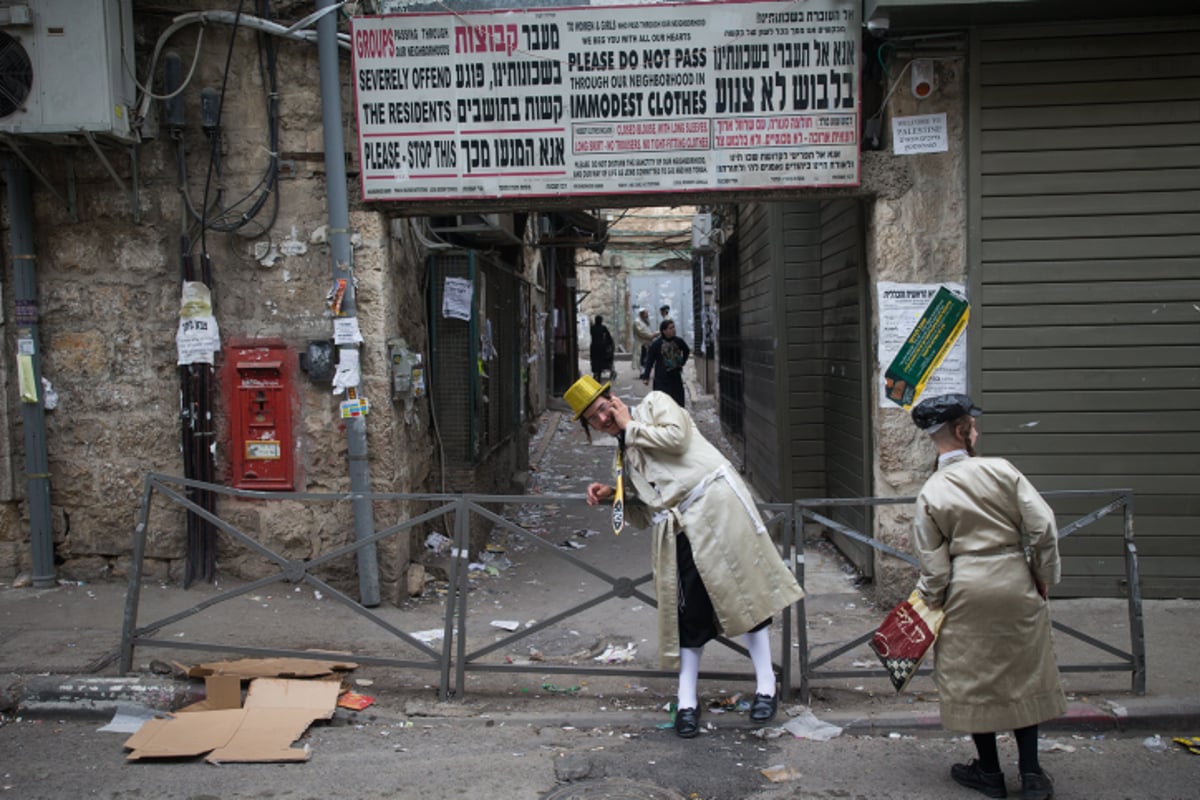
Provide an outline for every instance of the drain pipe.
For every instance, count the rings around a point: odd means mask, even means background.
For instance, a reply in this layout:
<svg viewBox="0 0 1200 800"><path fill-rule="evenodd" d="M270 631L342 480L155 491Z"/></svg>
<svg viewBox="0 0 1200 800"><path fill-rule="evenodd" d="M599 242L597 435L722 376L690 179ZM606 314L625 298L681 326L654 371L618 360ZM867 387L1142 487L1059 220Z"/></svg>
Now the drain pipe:
<svg viewBox="0 0 1200 800"><path fill-rule="evenodd" d="M329 239L334 287L344 287L339 308L335 308L335 318L356 318L355 295L349 225L347 185L342 117L337 12L324 13L317 24L319 67L329 227ZM360 414L343 420L346 433L356 542L369 538L375 534L372 502L366 495L371 490L370 483L365 418ZM356 551L361 604L368 608L380 605L379 574L375 544L368 544ZM354 362L352 388L359 391L358 343L339 344L339 366ZM337 4L339 0L316 0L317 11Z"/></svg>
<svg viewBox="0 0 1200 800"><path fill-rule="evenodd" d="M16 312L18 367L24 435L25 464L30 521L30 536L32 555L33 587L48 588L56 585L53 556L53 539L50 518L50 491L38 330L39 316L31 209L32 197L29 170L9 160L6 164L7 199L9 208Z"/></svg>

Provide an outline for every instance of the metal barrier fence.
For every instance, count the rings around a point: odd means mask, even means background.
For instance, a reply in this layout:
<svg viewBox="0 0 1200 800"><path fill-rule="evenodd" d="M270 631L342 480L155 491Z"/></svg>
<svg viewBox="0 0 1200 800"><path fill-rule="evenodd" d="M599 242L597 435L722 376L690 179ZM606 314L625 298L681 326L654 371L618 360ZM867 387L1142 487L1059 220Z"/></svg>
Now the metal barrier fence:
<svg viewBox="0 0 1200 800"><path fill-rule="evenodd" d="M1112 513L1122 511L1124 526L1122 542L1128 594L1128 612L1130 636L1130 651L1126 652L1056 620L1052 622L1054 628L1118 659L1114 662L1075 664L1058 664L1061 672L1131 672L1132 691L1143 696L1146 690L1146 660L1140 576L1133 527L1133 493L1130 489L1049 491L1041 494L1048 500L1059 498L1113 498L1108 502L1060 529L1057 536L1060 540ZM918 562L914 556L897 550L818 511L827 508L910 504L916 501L914 497L874 497L870 498L831 498L796 500L798 526L810 521L915 566ZM823 666L840 656L867 644L873 636L874 628L816 658L809 648L806 632L806 610L801 600L797 622L801 656L800 694L807 700L811 682L814 678L837 678L875 676L887 677L886 670L869 671L858 669L853 671L823 670ZM798 563L799 578L803 581L803 558ZM917 674L929 674L927 667ZM799 547L803 545L803 537L798 537Z"/></svg>
<svg viewBox="0 0 1200 800"><path fill-rule="evenodd" d="M466 672L532 672L540 674L607 675L675 678L675 672L622 666L598 667L540 662L529 664L488 662L485 657L611 599L635 597L654 610L658 608L652 587L647 593L641 588L653 582L652 574L612 575L485 506L515 507L576 504L587 507L583 495L506 496L374 493L284 493L238 490L162 474L150 474L146 478L139 520L136 526L120 648L121 673L131 671L136 647L153 647L220 652L252 657L288 657L306 659L350 659L363 664L438 672L440 698L464 697ZM419 655L403 659L343 651L300 650L156 637L156 633L218 604L282 582L307 585L389 633ZM484 646L468 650L467 642L471 619L467 556L472 516L482 517L501 529L599 579L606 588L583 601L551 612L547 618ZM320 578L314 571L339 559L354 556L358 550L449 514L454 521L447 597L440 650L425 643ZM219 532L273 563L275 571L257 580L231 588L175 614L139 624L140 592L151 508L155 495L210 522ZM430 509L403 522L381 529L369 538L349 543L310 559L296 560L274 551L228 521L187 499L187 488L202 488L227 498L261 501L348 502L363 496L374 501L397 501L432 505ZM793 504L761 504L760 509L782 546L786 563L795 563L793 548L798 538ZM793 692L792 608L782 610L780 662L776 664L784 691ZM753 672L701 671L703 678L753 680ZM745 648L723 637L717 641L748 657Z"/></svg>
<svg viewBox="0 0 1200 800"><path fill-rule="evenodd" d="M485 657L609 600L635 597L654 610L658 607L651 584L653 574L613 575L485 506L509 507L587 505L580 495L509 496L376 493L281 493L240 490L162 474L151 474L146 477L139 520L135 530L120 649L120 672L131 671L136 647L155 647L228 653L251 657L290 657L304 659L350 659L363 664L437 672L440 699L463 698L467 672L597 675L676 678L674 671L620 666L597 667L539 662L528 664L487 661ZM387 632L417 654L404 659L343 651L301 650L155 637L156 632L223 602L257 591L276 583L305 584ZM552 612L545 619L486 645L468 650L471 609L466 557L472 516L482 517L508 533L597 578L606 588L591 597ZM364 606L313 572L340 559L354 557L359 550L448 515L454 517L453 543L441 646L438 650ZM275 571L255 581L233 587L177 613L139 625L141 584L152 500L156 495L208 521L221 533L275 564ZM204 489L229 498L260 501L349 502L364 495L371 501L397 501L430 505L429 509L360 541L350 542L311 559L295 560L274 551L228 521L187 499L187 488ZM1124 512L1124 553L1129 593L1130 652L1123 651L1055 620L1055 628L1119 659L1115 662L1059 665L1063 672L1131 671L1133 692L1145 694L1146 673L1142 609L1136 548L1133 539L1133 495L1129 490L1046 492L1045 497L1115 497L1111 501L1059 530L1060 539L1120 509ZM805 499L789 504L759 504L787 564L796 566L797 578L804 583L803 524L808 520L914 565L916 559L826 516L818 510L839 506L912 504L913 498ZM799 691L806 701L813 678L887 677L884 670L823 671L824 664L869 642L874 628L818 658L809 649L805 600L781 611L778 671L783 692ZM752 672L702 671L701 678L754 680ZM800 678L797 686L792 653L792 618L796 620ZM744 648L723 636L718 642L746 656Z"/></svg>

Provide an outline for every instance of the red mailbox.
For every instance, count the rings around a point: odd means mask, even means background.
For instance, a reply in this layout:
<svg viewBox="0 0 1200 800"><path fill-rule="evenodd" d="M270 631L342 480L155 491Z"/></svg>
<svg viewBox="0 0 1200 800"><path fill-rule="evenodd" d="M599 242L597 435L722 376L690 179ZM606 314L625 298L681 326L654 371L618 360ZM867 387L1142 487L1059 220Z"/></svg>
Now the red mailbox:
<svg viewBox="0 0 1200 800"><path fill-rule="evenodd" d="M227 347L225 362L232 438L231 448L232 484L237 488L267 490L290 490L294 488L293 445L291 406L293 371L291 353L281 344Z"/></svg>

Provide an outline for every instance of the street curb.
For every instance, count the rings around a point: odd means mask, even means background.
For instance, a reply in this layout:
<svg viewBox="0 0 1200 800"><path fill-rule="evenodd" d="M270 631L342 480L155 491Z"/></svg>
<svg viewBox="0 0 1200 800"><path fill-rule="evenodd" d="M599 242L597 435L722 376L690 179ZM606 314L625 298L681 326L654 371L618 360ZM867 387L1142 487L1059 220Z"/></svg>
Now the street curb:
<svg viewBox="0 0 1200 800"><path fill-rule="evenodd" d="M69 717L110 718L120 704L130 704L156 711L171 711L204 698L202 684L142 677L110 678L43 675L20 678L21 685L9 687L18 693L18 714L30 717ZM1088 733L1148 731L1169 732L1192 732L1200 728L1200 698L1131 697L1099 704L1082 701L1069 702L1065 715L1039 725L1041 731ZM659 714L640 711L469 712L458 703L408 702L403 715L436 718L509 719L535 724L585 727L650 724ZM817 717L851 735L934 734L945 733L936 710L881 712L814 710ZM368 712L380 717L393 716L379 708Z"/></svg>
<svg viewBox="0 0 1200 800"><path fill-rule="evenodd" d="M129 704L157 711L170 711L204 698L203 685L138 677L116 678L40 675L22 678L17 712L25 716L40 717L110 717L120 704Z"/></svg>
<svg viewBox="0 0 1200 800"><path fill-rule="evenodd" d="M1039 731L1077 732L1082 733L1140 731L1189 731L1200 727L1200 701L1191 698L1137 697L1101 705L1079 701L1069 703L1066 713L1059 717L1039 724ZM853 712L835 712L818 715L822 720L841 727L848 733L869 735L889 732L942 731L940 716L936 711L875 712L867 715Z"/></svg>

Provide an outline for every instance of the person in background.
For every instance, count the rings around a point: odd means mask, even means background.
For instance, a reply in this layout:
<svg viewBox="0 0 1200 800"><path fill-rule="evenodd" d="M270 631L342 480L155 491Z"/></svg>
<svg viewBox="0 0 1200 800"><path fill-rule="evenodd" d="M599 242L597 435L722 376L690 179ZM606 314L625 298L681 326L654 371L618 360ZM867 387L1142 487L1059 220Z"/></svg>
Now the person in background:
<svg viewBox="0 0 1200 800"><path fill-rule="evenodd" d="M974 449L979 433L976 420L983 412L964 394L949 394L925 399L912 409L913 422L931 437L938 453L934 474L925 483L917 499L915 541L920 570L917 588L928 607L944 609L945 617L935 644L934 680L939 692L942 727L971 734L979 757L950 769L955 782L997 799L1008 795L997 751L996 730L1013 730L1018 750L1022 800L1046 800L1054 795L1052 779L1039 765L1037 724L1063 714L1067 707L1052 646L1047 587L1059 581L1061 571L1054 512L1025 476L1006 459L977 457Z"/></svg>
<svg viewBox="0 0 1200 800"><path fill-rule="evenodd" d="M660 324L670 318L670 306L665 304L659 307L660 315Z"/></svg>
<svg viewBox="0 0 1200 800"><path fill-rule="evenodd" d="M685 407L685 395L682 370L690 355L690 350L686 342L675 334L675 323L671 320L664 320L660 326L660 336L654 340L647 351L646 360L642 367L641 378L643 384L648 384L653 371L653 390L664 392L673 398L680 407Z"/></svg>
<svg viewBox="0 0 1200 800"><path fill-rule="evenodd" d="M614 341L608 329L603 323L603 317L597 314L590 329L591 342L590 347L590 359L593 375L597 381L602 380L602 375L605 371L609 372L610 379L615 379L614 360L615 350Z"/></svg>
<svg viewBox="0 0 1200 800"><path fill-rule="evenodd" d="M644 367L649 345L660 335L652 329L648 311L645 307L641 307L633 324L633 330L636 344L639 348L639 369Z"/></svg>
<svg viewBox="0 0 1200 800"><path fill-rule="evenodd" d="M769 632L772 615L805 595L781 557L741 477L724 456L700 434L688 413L667 395L652 390L634 410L589 376L582 376L564 395L578 420L618 439L615 461L616 486L594 481L587 487L588 504L614 502L614 531L626 520L639 527L653 526L653 561L659 625L659 655L663 668L679 668L678 704L673 727L678 736L691 739L699 733L698 675L704 644L719 635L742 635L756 674L756 690L748 715L758 725L775 718L778 703Z"/></svg>

